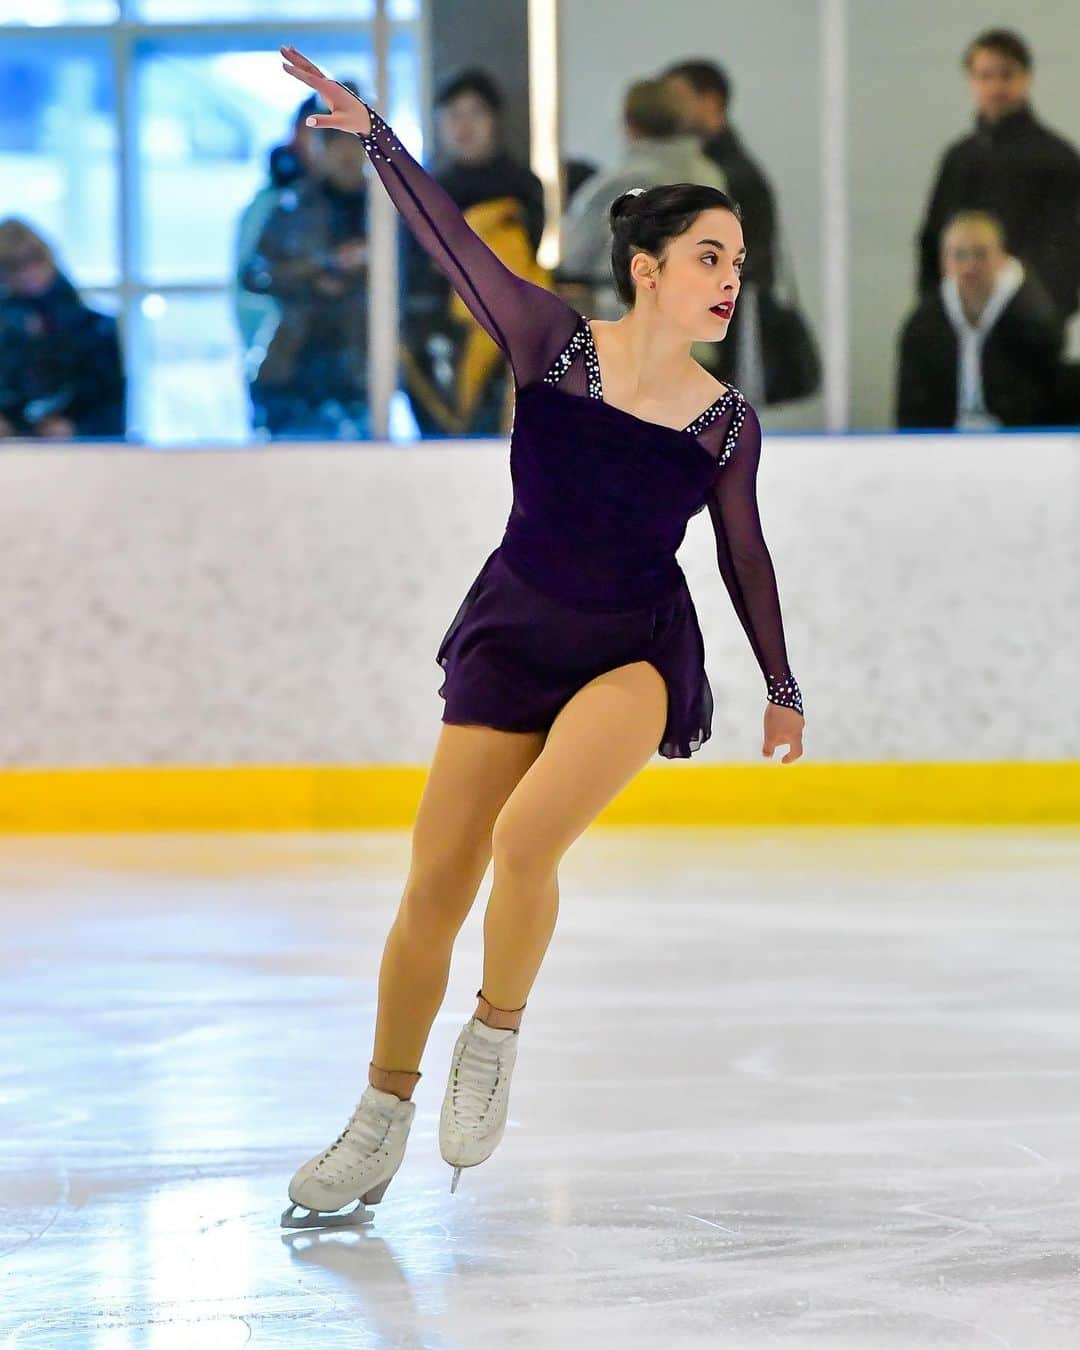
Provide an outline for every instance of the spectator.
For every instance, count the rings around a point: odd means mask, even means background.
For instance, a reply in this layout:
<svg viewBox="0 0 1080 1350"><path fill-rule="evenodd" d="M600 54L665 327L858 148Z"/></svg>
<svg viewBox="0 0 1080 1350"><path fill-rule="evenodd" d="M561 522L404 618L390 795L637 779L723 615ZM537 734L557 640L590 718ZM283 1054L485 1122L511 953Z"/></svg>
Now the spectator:
<svg viewBox="0 0 1080 1350"><path fill-rule="evenodd" d="M728 193L739 203L748 252L743 280L771 290L776 276L776 258L777 216L773 191L763 171L749 153L729 120L732 86L727 73L715 63L707 60L689 60L674 64L662 76L676 99L684 125L701 139L701 150L725 173Z"/></svg>
<svg viewBox="0 0 1080 1350"><path fill-rule="evenodd" d="M485 336L464 307L456 305L450 283L408 233L403 238L402 360L405 386L421 435L500 434L508 430L511 388L505 362L498 350L488 351L479 340ZM433 175L480 233L510 266L533 268L545 223L543 186L538 178L503 149L501 123L503 96L493 79L481 69L468 69L447 80L436 96L436 132L439 149ZM529 279L546 282L539 271Z"/></svg>
<svg viewBox="0 0 1080 1350"><path fill-rule="evenodd" d="M1064 324L1040 281L1006 251L1003 225L984 212L960 212L946 227L940 252L944 276L935 290L924 296L905 325L901 336L897 423L901 427L984 429L1003 425L1026 426L1050 425L1059 421L1060 358Z"/></svg>
<svg viewBox="0 0 1080 1350"><path fill-rule="evenodd" d="M24 436L54 439L81 437L123 438L125 431L125 380L116 321L85 306L71 282L59 269L52 251L44 239L22 220L10 218L0 222L0 437Z"/></svg>
<svg viewBox="0 0 1080 1350"><path fill-rule="evenodd" d="M1037 274L1065 320L1077 309L1080 280L1080 158L1073 146L1039 122L1030 107L1033 58L1023 38L1007 29L992 29L973 39L963 58L976 111L975 131L950 145L941 162L921 232L919 284L922 291L936 287L938 275L938 247L943 224L960 210L988 210L1004 223L1007 248Z"/></svg>
<svg viewBox="0 0 1080 1350"><path fill-rule="evenodd" d="M732 84L725 70L711 60L691 59L667 68L663 76L677 101L685 125L702 138L702 150L726 173L729 194L738 202L748 251L739 300L724 343L714 344L702 362L718 379L735 383L752 402L778 404L809 396L820 387L821 371L815 340L798 304L794 276L781 266L778 219L773 190L761 168L747 151L731 123Z"/></svg>
<svg viewBox="0 0 1080 1350"><path fill-rule="evenodd" d="M251 388L256 427L274 436L324 437L332 440L369 435L367 360L367 191L364 179L365 152L358 138L336 133L325 138L319 170L286 190L262 230L255 256L242 272L242 283L257 294L274 296L281 305L282 315Z"/></svg>
<svg viewBox="0 0 1080 1350"><path fill-rule="evenodd" d="M592 289L591 316L614 320L625 312L616 294L611 271L611 232L608 220L609 207L616 198L633 187L652 187L670 183L691 182L726 190L725 176L702 152L695 136L684 130L676 100L661 80L642 80L629 87L623 105L624 152L614 168L591 175L568 204L562 231L562 258L556 275L562 284L582 284Z"/></svg>
<svg viewBox="0 0 1080 1350"><path fill-rule="evenodd" d="M321 99L314 93L300 105L295 115L290 139L269 152L268 181L257 193L240 217L236 233L233 296L235 322L240 335L249 385L253 381L280 317L280 305L273 295L250 291L243 283L243 274L254 255L264 226L285 192L313 171L322 143L318 133L304 125L309 114L327 111Z"/></svg>
<svg viewBox="0 0 1080 1350"><path fill-rule="evenodd" d="M598 166L594 161L576 158L566 158L561 161L560 166L562 199L567 202L583 184L589 178L598 171Z"/></svg>

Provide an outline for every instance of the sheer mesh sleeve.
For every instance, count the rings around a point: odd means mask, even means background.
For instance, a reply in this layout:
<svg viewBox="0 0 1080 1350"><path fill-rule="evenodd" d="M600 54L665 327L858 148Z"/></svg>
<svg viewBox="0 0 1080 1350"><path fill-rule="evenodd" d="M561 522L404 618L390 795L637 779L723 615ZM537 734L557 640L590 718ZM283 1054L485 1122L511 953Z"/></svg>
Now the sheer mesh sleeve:
<svg viewBox="0 0 1080 1350"><path fill-rule="evenodd" d="M543 377L580 322L579 314L553 293L514 274L470 227L454 200L412 157L379 114L369 107L371 132L360 137L375 170L417 242L445 274L474 317L508 357L518 388Z"/></svg>
<svg viewBox="0 0 1080 1350"><path fill-rule="evenodd" d="M761 529L755 486L761 446L761 430L758 416L750 405L741 400L735 416L740 423L730 456L721 467L708 504L716 539L719 570L766 681L768 701L803 712L801 693L788 665L775 572Z"/></svg>

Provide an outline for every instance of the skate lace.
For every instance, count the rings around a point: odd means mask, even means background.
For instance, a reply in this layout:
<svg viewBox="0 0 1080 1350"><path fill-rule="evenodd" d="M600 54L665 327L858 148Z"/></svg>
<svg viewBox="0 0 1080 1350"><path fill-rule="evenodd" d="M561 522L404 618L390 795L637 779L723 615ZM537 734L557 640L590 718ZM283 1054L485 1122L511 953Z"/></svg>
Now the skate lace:
<svg viewBox="0 0 1080 1350"><path fill-rule="evenodd" d="M482 1118L492 1101L501 1079L500 1071L501 1063L498 1046L491 1043L467 1038L461 1054L455 1078L454 1104L463 1108L477 1118Z"/></svg>
<svg viewBox="0 0 1080 1350"><path fill-rule="evenodd" d="M315 1171L323 1176L338 1175L359 1157L369 1156L378 1152L385 1141L391 1127L392 1117L382 1112L372 1102L362 1100L354 1110L346 1127L337 1138L323 1153L315 1165Z"/></svg>

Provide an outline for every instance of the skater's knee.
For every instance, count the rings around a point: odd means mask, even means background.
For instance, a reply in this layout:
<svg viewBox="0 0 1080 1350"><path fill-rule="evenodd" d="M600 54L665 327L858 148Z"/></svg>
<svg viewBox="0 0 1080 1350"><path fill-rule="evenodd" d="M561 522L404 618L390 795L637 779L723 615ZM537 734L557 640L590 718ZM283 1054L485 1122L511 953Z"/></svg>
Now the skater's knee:
<svg viewBox="0 0 1080 1350"><path fill-rule="evenodd" d="M545 839L541 832L529 826L528 822L514 816L500 817L495 824L492 837L492 848L495 873L541 880L550 878L557 870L561 850L553 843Z"/></svg>
<svg viewBox="0 0 1080 1350"><path fill-rule="evenodd" d="M410 875L405 887L398 914L398 923L408 935L422 942L447 945L452 943L468 915L476 895L477 888L445 873L434 875Z"/></svg>

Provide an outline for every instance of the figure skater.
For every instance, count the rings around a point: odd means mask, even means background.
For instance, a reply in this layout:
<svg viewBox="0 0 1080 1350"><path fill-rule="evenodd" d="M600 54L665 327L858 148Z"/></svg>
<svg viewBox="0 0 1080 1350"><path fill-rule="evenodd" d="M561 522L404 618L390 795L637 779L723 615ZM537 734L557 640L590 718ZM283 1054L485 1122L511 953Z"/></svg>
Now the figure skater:
<svg viewBox="0 0 1080 1350"><path fill-rule="evenodd" d="M801 694L788 666L775 575L759 522L755 488L761 437L758 416L737 390L720 384L691 358L691 343L725 338L746 254L737 205L716 188L685 183L627 191L610 208L613 278L628 312L618 320L590 322L555 295L514 275L473 232L450 197L411 157L382 118L289 45L281 47L285 70L320 95L330 111L309 124L357 134L401 216L511 363L516 397L509 461L515 496L503 537L472 583L436 654L444 673L442 726L414 825L408 880L382 956L375 1038L367 1088L341 1135L292 1177L284 1226L309 1227L367 1222L403 1160L423 1049L446 990L453 945L492 858L495 878L484 918L484 962L478 1006L456 1040L440 1120L440 1149L457 1185L461 1169L486 1161L503 1137L522 1014L558 917L558 863L571 844L653 756L685 759L710 737L712 704L697 613L676 556L690 517L707 506L715 532L719 570L766 681L763 756L786 744L785 765L802 756Z"/></svg>

